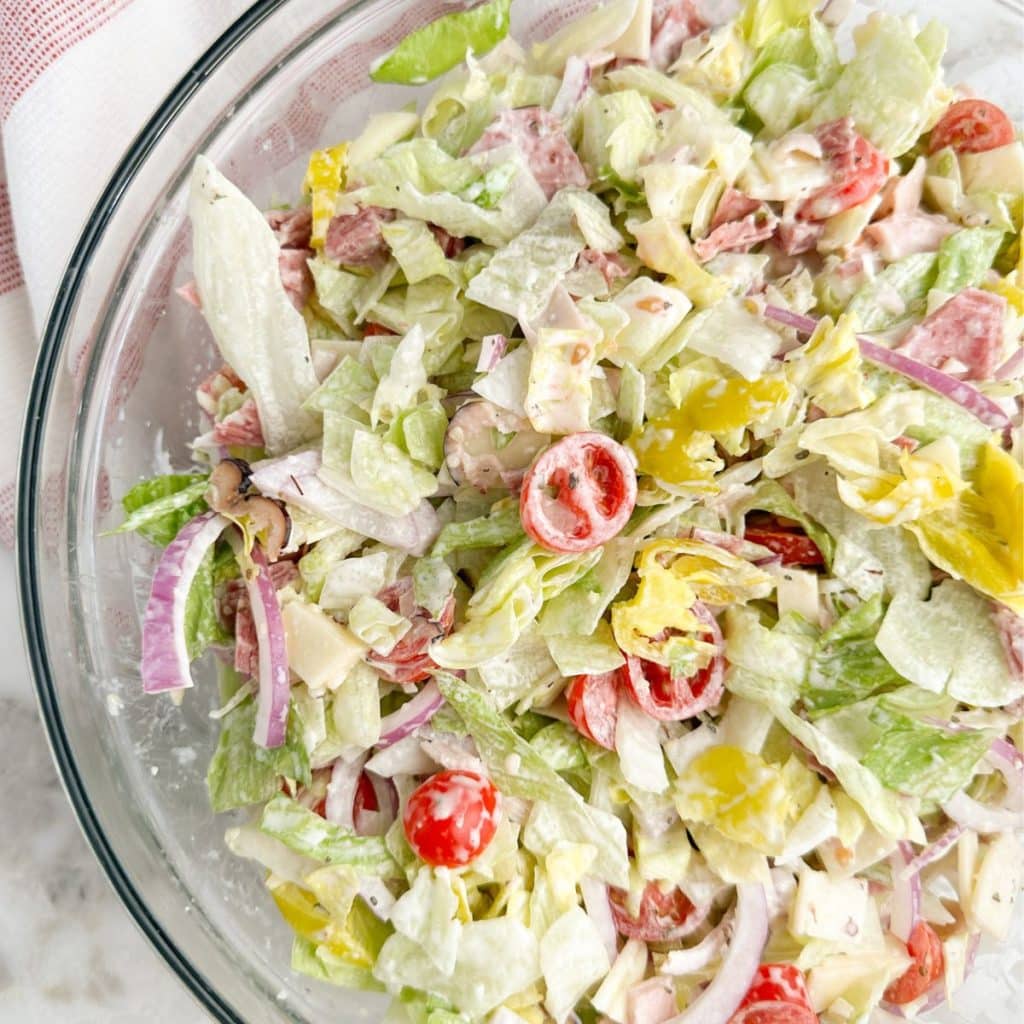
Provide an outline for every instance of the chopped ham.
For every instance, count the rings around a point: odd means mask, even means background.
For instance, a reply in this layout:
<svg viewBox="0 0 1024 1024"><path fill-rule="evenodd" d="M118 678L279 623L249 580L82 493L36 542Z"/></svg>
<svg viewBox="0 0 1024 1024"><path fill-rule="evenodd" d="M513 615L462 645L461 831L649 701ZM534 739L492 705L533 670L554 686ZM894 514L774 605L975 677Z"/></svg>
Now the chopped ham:
<svg viewBox="0 0 1024 1024"><path fill-rule="evenodd" d="M213 440L219 445L234 445L250 447L262 447L265 443L255 401L248 397L241 406L214 426L212 433Z"/></svg>
<svg viewBox="0 0 1024 1024"><path fill-rule="evenodd" d="M549 199L559 190L568 186L586 187L588 183L586 172L567 138L561 121L542 107L528 107L502 111L470 150L471 154L485 152L511 143L521 152L535 178Z"/></svg>
<svg viewBox="0 0 1024 1024"><path fill-rule="evenodd" d="M655 0L652 21L650 63L653 67L663 70L671 66L678 58L683 45L688 40L706 30L708 26L701 16L693 0Z"/></svg>
<svg viewBox="0 0 1024 1024"><path fill-rule="evenodd" d="M783 253L789 256L796 256L814 251L825 230L824 224L804 221L791 221L779 223L775 236L776 241Z"/></svg>
<svg viewBox="0 0 1024 1024"><path fill-rule="evenodd" d="M314 254L313 250L302 249L282 248L279 254L279 272L283 288L294 307L301 312L314 291L314 281L307 262Z"/></svg>
<svg viewBox="0 0 1024 1024"><path fill-rule="evenodd" d="M927 166L926 158L920 157L906 175L895 177L889 180L883 189L880 204L875 214L876 219L882 219L895 214L911 214L917 211L921 205Z"/></svg>
<svg viewBox="0 0 1024 1024"><path fill-rule="evenodd" d="M723 225L741 220L749 215L761 210L764 205L762 201L754 199L738 190L728 186L723 194L717 206L711 224L712 231Z"/></svg>
<svg viewBox="0 0 1024 1024"><path fill-rule="evenodd" d="M609 286L616 280L630 276L630 270L620 254L612 252L602 252L588 248L582 251L579 258L578 265L588 264L598 269Z"/></svg>
<svg viewBox="0 0 1024 1024"><path fill-rule="evenodd" d="M934 368L940 368L953 358L965 367L964 377L973 380L992 379L1000 362L1003 346L1003 329L1006 301L1003 297L970 287L952 298L918 325L910 330L896 351Z"/></svg>
<svg viewBox="0 0 1024 1024"><path fill-rule="evenodd" d="M957 230L957 226L941 215L916 211L911 213L895 213L866 227L864 234L885 261L892 262L914 254L938 251L943 241Z"/></svg>
<svg viewBox="0 0 1024 1024"><path fill-rule="evenodd" d="M388 247L381 232L382 225L395 219L396 211L370 206L352 214L344 214L333 217L328 226L324 247L324 254L333 261L344 265L361 266L383 263L388 254Z"/></svg>
<svg viewBox="0 0 1024 1024"><path fill-rule="evenodd" d="M694 250L700 260L707 261L722 252L747 252L755 244L766 241L774 236L779 222L766 206L736 221L722 224L716 228L705 238L695 243Z"/></svg>
<svg viewBox="0 0 1024 1024"><path fill-rule="evenodd" d="M282 249L308 249L310 245L312 222L312 213L310 207L301 207L293 210L272 210L265 213L266 220L273 231Z"/></svg>

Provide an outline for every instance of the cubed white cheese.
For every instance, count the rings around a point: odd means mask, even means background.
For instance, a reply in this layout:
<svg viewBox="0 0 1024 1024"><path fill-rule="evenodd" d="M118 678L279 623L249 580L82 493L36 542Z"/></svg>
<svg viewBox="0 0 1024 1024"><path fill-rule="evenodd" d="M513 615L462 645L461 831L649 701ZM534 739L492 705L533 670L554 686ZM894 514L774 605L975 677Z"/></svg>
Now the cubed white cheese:
<svg viewBox="0 0 1024 1024"><path fill-rule="evenodd" d="M364 657L367 647L347 629L317 607L302 601L297 600L286 603L282 610L290 668L306 683L312 693L319 694L339 686L351 670Z"/></svg>
<svg viewBox="0 0 1024 1024"><path fill-rule="evenodd" d="M862 932L869 895L867 881L856 878L834 879L827 873L808 869L801 873L790 917L790 930L797 937L822 939L838 942L856 941Z"/></svg>

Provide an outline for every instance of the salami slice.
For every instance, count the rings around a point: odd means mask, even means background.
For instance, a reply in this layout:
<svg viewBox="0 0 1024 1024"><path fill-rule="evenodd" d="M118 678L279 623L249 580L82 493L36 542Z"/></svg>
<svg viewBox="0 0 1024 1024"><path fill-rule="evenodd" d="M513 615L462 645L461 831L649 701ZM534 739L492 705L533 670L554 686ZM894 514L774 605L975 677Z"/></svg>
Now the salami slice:
<svg viewBox="0 0 1024 1024"><path fill-rule="evenodd" d="M992 379L1000 361L1003 341L1003 327L1006 302L1003 297L970 287L948 301L920 324L911 329L897 349L900 353L934 368L942 368L952 359L963 366L962 376L970 380Z"/></svg>
<svg viewBox="0 0 1024 1024"><path fill-rule="evenodd" d="M471 149L469 153L481 153L509 144L514 145L523 155L533 175L549 199L559 190L568 186L586 187L588 183L586 172L565 134L561 121L542 107L525 107L501 112Z"/></svg>
<svg viewBox="0 0 1024 1024"><path fill-rule="evenodd" d="M395 219L395 211L374 207L367 207L356 213L335 216L329 223L324 244L324 253L331 260L346 265L372 265L384 261L388 252L388 246L381 233L381 227L385 223Z"/></svg>

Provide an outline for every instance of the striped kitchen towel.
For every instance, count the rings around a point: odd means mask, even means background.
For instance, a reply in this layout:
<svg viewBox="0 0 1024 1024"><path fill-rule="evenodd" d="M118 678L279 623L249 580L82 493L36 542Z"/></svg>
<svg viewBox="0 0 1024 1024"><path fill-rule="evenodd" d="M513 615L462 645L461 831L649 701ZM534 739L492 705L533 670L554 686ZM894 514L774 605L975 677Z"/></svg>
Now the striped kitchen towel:
<svg viewBox="0 0 1024 1024"><path fill-rule="evenodd" d="M0 391L0 542L13 543L17 454L25 401L40 333L62 273L86 218L121 156L162 99L202 53L249 4L244 0L0 0L0 338L3 344Z"/></svg>

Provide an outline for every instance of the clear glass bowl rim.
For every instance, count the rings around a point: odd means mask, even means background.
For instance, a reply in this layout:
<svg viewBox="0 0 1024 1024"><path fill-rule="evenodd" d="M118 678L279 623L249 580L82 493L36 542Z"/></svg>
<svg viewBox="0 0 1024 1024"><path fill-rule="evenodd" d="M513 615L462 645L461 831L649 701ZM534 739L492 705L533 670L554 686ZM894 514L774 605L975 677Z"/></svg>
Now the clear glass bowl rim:
<svg viewBox="0 0 1024 1024"><path fill-rule="evenodd" d="M80 827L120 901L150 944L214 1020L227 1024L246 1024L168 935L115 854L98 819L79 771L61 718L45 644L34 537L40 481L40 468L46 415L60 363L63 343L90 261L126 191L170 125L206 79L240 43L289 0L257 0L216 39L172 89L130 145L95 204L65 268L43 331L26 408L19 461L16 512L16 569L22 631L41 716L54 761ZM346 16L362 7L368 0L358 0L345 9Z"/></svg>

